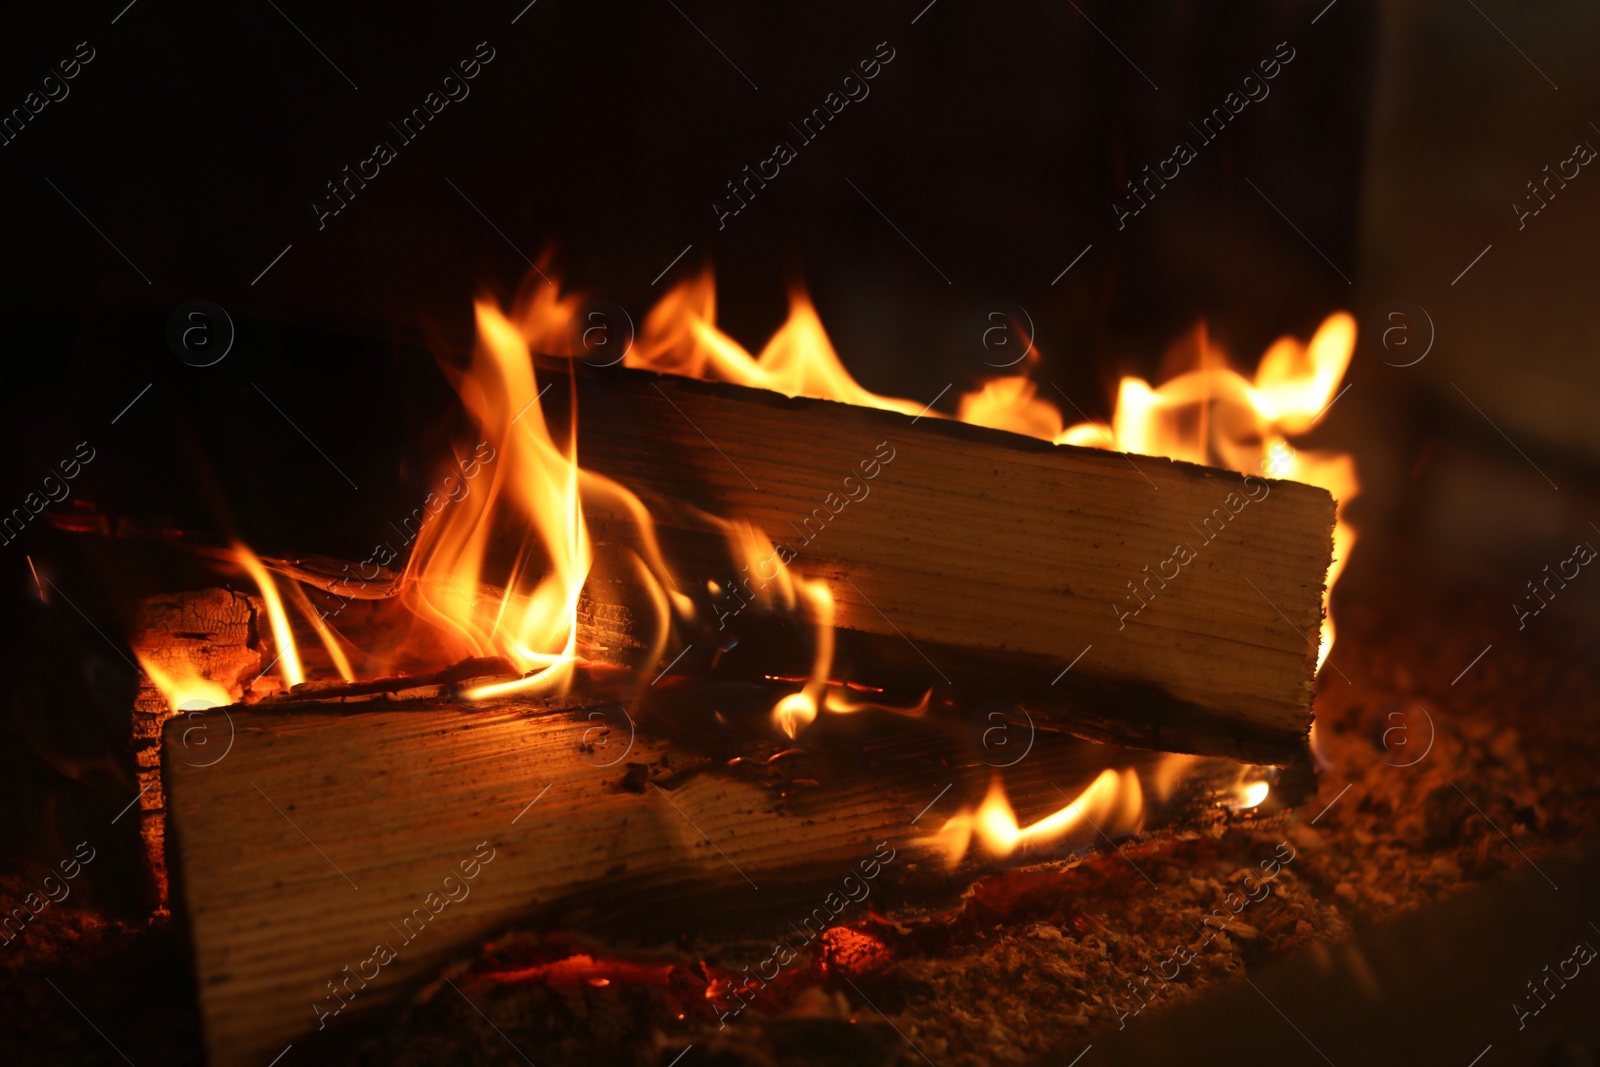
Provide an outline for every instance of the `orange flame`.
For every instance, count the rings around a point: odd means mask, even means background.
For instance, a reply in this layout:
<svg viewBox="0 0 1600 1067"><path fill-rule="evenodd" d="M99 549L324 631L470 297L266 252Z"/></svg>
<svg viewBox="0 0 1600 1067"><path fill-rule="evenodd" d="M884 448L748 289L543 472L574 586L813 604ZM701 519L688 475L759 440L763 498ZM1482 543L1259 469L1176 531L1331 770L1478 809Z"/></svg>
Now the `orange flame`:
<svg viewBox="0 0 1600 1067"><path fill-rule="evenodd" d="M322 643L341 678L347 682L355 681L355 675L336 632L327 623L323 614L317 611L298 582L290 579L287 586L290 599L312 627Z"/></svg>
<svg viewBox="0 0 1600 1067"><path fill-rule="evenodd" d="M992 779L987 796L976 810L965 810L950 818L938 832L920 843L934 846L945 855L948 864L953 867L962 859L974 841L990 855L1005 856L1031 845L1058 840L1077 829L1083 836L1083 844L1100 833L1137 832L1142 814L1142 790L1136 773L1130 769L1120 773L1107 767L1079 795L1059 810L1025 827L1020 827L999 778Z"/></svg>
<svg viewBox="0 0 1600 1067"><path fill-rule="evenodd" d="M1048 844L1059 850L1085 847L1100 839L1139 832L1146 811L1144 796L1147 788L1161 800L1169 799L1181 776L1201 758L1176 754L1166 756L1150 770L1148 783L1131 767L1118 772L1108 768L1066 805L1025 827L1019 824L999 777L992 778L987 795L976 809L964 808L931 835L916 842L943 854L948 867L954 868L974 846L996 858ZM1224 788L1217 805L1236 812L1252 809L1263 803L1270 793L1270 783L1260 778L1261 769L1242 765L1232 785Z"/></svg>
<svg viewBox="0 0 1600 1067"><path fill-rule="evenodd" d="M230 705L236 702L227 688L204 677L192 666L183 663L164 670L148 655L135 651L139 662L149 680L166 701L171 712L194 711Z"/></svg>
<svg viewBox="0 0 1600 1067"><path fill-rule="evenodd" d="M1241 794L1232 806L1237 810L1244 810L1259 806L1270 793L1270 784L1264 781L1256 781L1243 786L1241 790Z"/></svg>
<svg viewBox="0 0 1600 1067"><path fill-rule="evenodd" d="M289 687L300 684L305 678L297 646L275 583L267 569L250 549L241 542L235 542L233 547L236 558L257 585L267 608L269 622L278 656L277 663L281 676Z"/></svg>
<svg viewBox="0 0 1600 1067"><path fill-rule="evenodd" d="M466 371L446 370L485 441L498 442L498 456L487 466L487 484L458 501L420 533L405 573L405 600L417 616L438 626L469 656L502 655L524 673L517 680L480 686L465 695L476 700L516 693L565 692L577 661L577 614L580 594L593 562L593 549L582 508L584 494L622 509L636 519L642 544L634 555L664 624L670 607L691 615L692 603L673 588L643 504L628 489L578 466L576 418L559 444L541 408L531 351L565 353L577 301L541 290L513 323L497 306L482 300L476 306L478 342ZM506 528L521 542L511 559L494 561L506 570L499 592L489 582L491 539ZM664 649L667 627L660 626L652 654Z"/></svg>
<svg viewBox="0 0 1600 1067"><path fill-rule="evenodd" d="M489 469L489 484L478 494L467 497L421 533L407 569L406 595L413 610L454 633L474 656L504 655L525 674L517 681L482 687L468 695L479 698L514 692L564 691L570 679L576 650L578 596L592 562L592 549L579 504L575 433L564 451L553 439L541 408L531 357L523 334L494 306L480 301L475 308L479 341L467 370L453 382L485 440L500 442L501 453ZM504 513L512 514L526 532L498 601L480 591L494 522Z"/></svg>
<svg viewBox="0 0 1600 1067"><path fill-rule="evenodd" d="M850 697L847 685L830 684L824 703L828 711L840 714L849 714L869 710L884 711L912 718L922 718L931 706L933 690L929 688L915 705L907 706L892 705L877 701L861 700Z"/></svg>
<svg viewBox="0 0 1600 1067"><path fill-rule="evenodd" d="M772 710L774 721L791 740L817 717L820 707L829 700L829 676L834 650L834 601L830 588L820 580L807 578L790 569L789 561L767 536L746 522L729 522L703 513L701 519L722 530L735 560L749 577L730 592L742 602L744 593L748 593L754 602L770 609L794 612L803 607L809 614L815 632L813 666L802 690L780 698Z"/></svg>
<svg viewBox="0 0 1600 1067"><path fill-rule="evenodd" d="M745 522L730 523L705 514L702 519L722 530L731 547L736 562L742 561L744 572L753 576L741 584L753 601L774 610L794 612L803 608L812 623L814 645L813 664L802 690L782 697L772 708L774 722L792 740L817 717L821 708L840 715L874 709L920 718L931 704L931 689L919 703L909 708L852 699L845 691L845 686L830 680L835 641L834 627L835 607L832 592L824 581L800 575L766 535ZM743 598L736 587L732 595Z"/></svg>
<svg viewBox="0 0 1600 1067"><path fill-rule="evenodd" d="M833 623L834 603L830 590L820 581L796 578L796 589L809 603L816 630L814 659L810 678L800 692L782 698L773 708L774 718L791 739L798 736L799 730L816 718L820 701L828 690L828 677L832 662L834 643Z"/></svg>
<svg viewBox="0 0 1600 1067"><path fill-rule="evenodd" d="M801 290L791 290L789 317L756 357L715 327L714 281L709 270L686 281L664 296L645 320L639 343L628 354L625 365L773 390L787 395L820 398L919 415L925 406L912 401L881 396L859 386L840 361L808 296Z"/></svg>

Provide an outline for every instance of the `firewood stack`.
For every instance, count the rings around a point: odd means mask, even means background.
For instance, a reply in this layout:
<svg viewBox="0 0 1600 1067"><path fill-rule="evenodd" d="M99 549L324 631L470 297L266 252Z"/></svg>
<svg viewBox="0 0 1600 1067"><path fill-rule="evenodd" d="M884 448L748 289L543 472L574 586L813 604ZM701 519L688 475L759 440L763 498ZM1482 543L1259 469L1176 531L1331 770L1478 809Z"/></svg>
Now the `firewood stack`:
<svg viewBox="0 0 1600 1067"><path fill-rule="evenodd" d="M1151 771L1166 751L1203 754L1182 790L1145 804L1145 827L1212 817L1241 760L1302 774L1335 505L1325 490L1150 458L1053 445L970 426L629 370L575 376L582 462L637 491L650 507L674 570L701 610L657 664L640 664L639 597L606 556L635 520L625 513L590 513L599 559L580 611L579 646L589 663L565 697L465 701L471 676L499 669L479 662L445 676L346 685L309 683L283 696L204 713L207 757L193 755L195 720L167 718L161 755L175 908L192 933L207 1044L214 1064L263 1062L327 1029L377 1017L483 939L519 923L640 945L775 925L883 842L900 857L885 876L884 906L950 898L991 858L942 852L935 833L957 810L974 808L999 774L1024 825L1065 805L1104 770ZM885 693L932 693L920 719L878 711L822 716L792 742L772 726L773 678L805 673L803 630L727 598L746 581L688 517L696 510L753 524L807 577L825 581L837 606L834 677ZM272 658L254 605L243 595L211 590L146 607L140 653L184 659L233 690ZM1088 829L1036 859L1097 843ZM996 758L995 726L1018 746ZM1293 803L1298 787L1284 776L1277 801ZM308 576L306 566L281 562L280 573ZM140 705L151 726L166 710Z"/></svg>

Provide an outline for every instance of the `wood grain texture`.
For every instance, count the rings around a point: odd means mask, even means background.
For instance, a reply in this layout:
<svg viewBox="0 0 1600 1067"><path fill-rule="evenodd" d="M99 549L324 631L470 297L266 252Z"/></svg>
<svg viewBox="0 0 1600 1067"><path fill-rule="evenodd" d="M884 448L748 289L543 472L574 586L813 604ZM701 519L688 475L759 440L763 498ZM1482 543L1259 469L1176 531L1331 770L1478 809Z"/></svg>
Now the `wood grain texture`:
<svg viewBox="0 0 1600 1067"><path fill-rule="evenodd" d="M947 686L969 698L1005 697L1079 723L1092 736L1263 762L1288 762L1305 743L1335 504L1323 489L1154 458L1063 446L973 426L640 371L614 369L577 374L580 461L635 489L663 516L684 502L723 517L747 520L796 554L793 567L828 584L838 606L841 666L867 681ZM1194 552L1186 566L1173 562L1179 544Z"/></svg>
<svg viewBox="0 0 1600 1067"><path fill-rule="evenodd" d="M576 746L592 724L578 716L521 709L282 714L234 709L234 749L220 765L200 769L174 757L165 764L177 862L173 873L192 936L206 1042L213 1064L263 1064L291 1043L310 1046L323 1025L336 1029L398 999L454 956L557 898L582 897L624 874L634 890L683 891L702 885L757 899L765 875L798 860L844 867L871 852L875 832L906 829L909 817L896 797L874 790L853 790L840 798L850 814L809 821L776 810L764 788L726 778L698 778L668 794L652 786L642 795L620 789L623 767L593 767ZM446 905L419 930L404 924L452 874L471 888L465 900ZM372 975L370 959L379 943L392 946L396 957L369 983L348 980L343 968ZM458 869L485 841L494 856L469 883ZM661 750L640 742L628 761L656 760ZM325 1015L340 1004L328 981L351 1003L338 1017ZM182 740L169 731L168 756L182 756Z"/></svg>
<svg viewBox="0 0 1600 1067"><path fill-rule="evenodd" d="M765 934L799 921L884 841L898 853L877 884L874 906L955 895L983 869L977 856L952 873L919 839L983 795L993 772L962 723L855 715L821 720L804 751L770 759L785 743L762 714L739 714L719 698L697 696L633 725L595 716L595 709L553 710L535 705L472 707L437 702L327 706L282 701L215 711L212 742L233 741L225 760L203 767L191 762L183 733L196 724L173 719L164 738L175 915L190 932L207 1050L213 1065L267 1064L290 1043L307 1056L348 1040L406 996L513 924L584 933L604 944L659 943L720 933ZM1040 732L1027 759L1004 773L1024 822L1057 808L1107 765L1147 770L1161 756ZM1215 790L1235 781L1236 766L1214 759L1193 768L1190 792L1150 812L1150 821L1220 816ZM1097 843L1086 825L1040 852L1044 859ZM462 900L441 904L451 875L468 890ZM469 881L458 865L492 852ZM389 946L393 959L373 965L379 945ZM603 745L596 727L614 729Z"/></svg>

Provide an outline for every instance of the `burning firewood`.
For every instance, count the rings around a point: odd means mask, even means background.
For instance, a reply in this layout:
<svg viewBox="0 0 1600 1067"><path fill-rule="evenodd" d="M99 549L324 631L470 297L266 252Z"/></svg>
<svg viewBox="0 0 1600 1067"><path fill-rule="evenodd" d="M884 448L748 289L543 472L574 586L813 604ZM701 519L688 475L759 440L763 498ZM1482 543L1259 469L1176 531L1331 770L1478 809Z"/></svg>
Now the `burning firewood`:
<svg viewBox="0 0 1600 1067"><path fill-rule="evenodd" d="M943 418L832 377L824 401L754 365L761 388L555 359L572 309L542 289L520 323L480 302L479 342L466 366L445 367L481 439L404 527L406 553L381 545L362 564L259 558L241 543L215 555L224 570L253 585L251 640L272 650L277 674L240 704L170 721L162 738L177 897L193 938L209 1047L217 1062L246 1062L393 1001L473 941L516 922L656 942L773 922L771 908L801 905L831 865L902 854L885 896L907 901L960 889L978 864L1043 848L1049 857L1195 815L1258 810L1278 773L1232 761L1293 766L1274 805L1300 796L1325 593L1341 528L1328 490L1277 478L1286 464L1240 459L1314 417L1305 407L1348 359L1348 325L1334 320L1305 351L1287 340L1269 354L1295 395L1233 383L1266 414L1228 420L1231 433L1253 425L1257 442L1217 447L1241 472L1082 447L1078 427L1025 436ZM972 423L1004 423L996 399L995 382L961 402ZM300 655L291 607L321 644L317 669ZM803 307L783 344L822 335ZM173 711L183 710L182 686L151 673Z"/></svg>
<svg viewBox="0 0 1600 1067"><path fill-rule="evenodd" d="M815 673L811 644L792 622L832 613L827 679L916 697L930 691L973 707L991 698L1021 704L1089 738L1261 763L1291 763L1304 753L1334 523L1334 501L1322 488L1159 459L1062 446L959 423L618 368L576 374L577 448L585 468L639 493L585 498L587 573L574 573L562 595L573 601L574 648L587 660L642 668L661 635L636 547L659 538L673 574L706 582L660 588L684 604L674 648L661 644L656 668L750 680ZM507 591L478 581L483 570L516 571L514 556L441 566L426 551L450 537L426 526L404 577L394 550L356 566L323 559L269 562L278 573L325 594L322 607L338 619L352 602L412 596L412 611L471 624L497 616ZM460 501L469 525L485 523L492 490L475 489ZM464 654L493 655L502 632L488 629ZM727 533L736 526L754 532L730 554ZM786 596L792 611L768 610Z"/></svg>
<svg viewBox="0 0 1600 1067"><path fill-rule="evenodd" d="M997 762L965 725L876 714L821 719L802 748L785 748L766 726L764 692L685 681L655 689L636 722L614 702L568 706L523 698L470 707L436 694L396 703L350 687L355 705L284 697L170 722L164 740L177 910L192 938L207 1046L214 1065L267 1062L286 1047L340 1042L478 943L515 924L583 933L610 943L697 943L792 922L818 935L843 905L829 902L841 878L872 860L874 907L953 898L997 853L1047 846L1041 858L1102 844L1142 825L1188 825L1222 819L1260 799L1236 764L1115 748L1041 730L1028 758L1005 772L1026 819L1078 799L1043 835L989 833L1013 815L986 803L975 848L952 831L950 815L979 801ZM216 764L194 758L196 728L207 729L206 746L228 754ZM1176 788L1174 759L1187 774Z"/></svg>
<svg viewBox="0 0 1600 1067"><path fill-rule="evenodd" d="M753 628L746 607L784 566L824 582L835 608L835 676L911 690L946 687L973 703L997 696L1044 711L1090 737L1257 762L1288 762L1305 746L1335 514L1333 498L1321 488L1147 457L1052 445L982 427L616 368L577 377L579 453L584 463L645 496L660 524L678 503L752 524L772 545L726 572L690 567L717 579L718 589L703 604L702 655ZM590 601L607 606L610 586L591 582ZM604 639L619 645L614 625Z"/></svg>

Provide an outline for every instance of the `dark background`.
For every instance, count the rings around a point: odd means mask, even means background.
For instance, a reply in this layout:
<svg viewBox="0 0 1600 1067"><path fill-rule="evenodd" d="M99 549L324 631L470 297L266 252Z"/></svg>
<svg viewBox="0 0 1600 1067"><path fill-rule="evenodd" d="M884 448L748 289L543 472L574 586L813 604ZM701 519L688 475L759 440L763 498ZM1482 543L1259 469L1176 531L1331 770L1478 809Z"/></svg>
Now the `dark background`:
<svg viewBox="0 0 1600 1067"><path fill-rule="evenodd" d="M1349 0L1312 27L1304 4L1107 4L1089 21L1069 4L972 5L940 0L910 25L921 4L766 6L536 2L511 26L521 2L478 7L425 5L159 4L141 0L110 25L119 3L92 5L6 35L7 106L82 39L98 58L0 154L8 221L10 323L42 356L62 356L91 293L115 280L234 300L332 311L408 330L427 320L460 328L468 296L510 286L545 246L557 247L569 281L641 309L656 295L648 283L689 242L696 246L679 271L708 258L721 268L732 327L759 339L780 316L783 277L802 271L855 360L891 382L911 364L960 360L960 325L970 306L999 295L1033 308L1048 348L1078 364L1101 350L1162 343L1201 314L1248 351L1285 329L1305 329L1337 302L1342 283L1243 181L1253 179L1348 275L1373 31L1372 11ZM1173 141L1286 39L1297 53L1271 91L1172 185L1159 209L1117 235L1108 203L1126 177L1169 153ZM344 164L352 164L481 40L496 51L466 100L451 106L320 233L309 205ZM751 206L719 233L709 203L745 163L753 164L882 40L897 59ZM951 280L946 283L847 183L854 182ZM1048 283L1089 242L1097 248L1054 290ZM65 193L136 266L137 273L62 199ZM252 290L249 282L289 243L295 248ZM453 182L506 236L499 235L448 183Z"/></svg>

